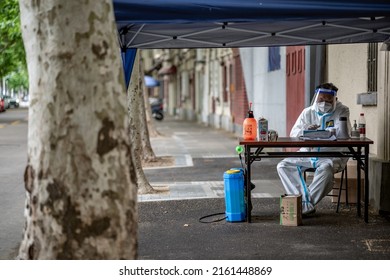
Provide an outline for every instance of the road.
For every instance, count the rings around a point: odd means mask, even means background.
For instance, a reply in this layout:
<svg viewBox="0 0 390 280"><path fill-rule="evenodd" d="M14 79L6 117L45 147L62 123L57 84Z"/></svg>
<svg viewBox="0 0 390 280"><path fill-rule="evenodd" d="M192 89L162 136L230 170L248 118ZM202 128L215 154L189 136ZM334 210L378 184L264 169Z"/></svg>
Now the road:
<svg viewBox="0 0 390 280"><path fill-rule="evenodd" d="M8 259L15 253L22 238L24 219L23 215L25 195L23 175L27 160L27 130L28 126L27 122L28 114L28 109L9 109L5 112L0 113L0 259Z"/></svg>

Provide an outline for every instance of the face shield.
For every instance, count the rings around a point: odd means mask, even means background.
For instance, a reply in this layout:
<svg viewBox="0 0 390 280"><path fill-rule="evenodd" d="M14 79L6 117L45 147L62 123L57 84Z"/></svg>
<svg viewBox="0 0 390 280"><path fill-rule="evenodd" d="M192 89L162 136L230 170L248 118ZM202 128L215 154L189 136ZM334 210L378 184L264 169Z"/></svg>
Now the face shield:
<svg viewBox="0 0 390 280"><path fill-rule="evenodd" d="M312 102L312 107L317 113L321 115L331 113L335 110L336 104L336 91L330 89L318 88L315 93L315 95Z"/></svg>

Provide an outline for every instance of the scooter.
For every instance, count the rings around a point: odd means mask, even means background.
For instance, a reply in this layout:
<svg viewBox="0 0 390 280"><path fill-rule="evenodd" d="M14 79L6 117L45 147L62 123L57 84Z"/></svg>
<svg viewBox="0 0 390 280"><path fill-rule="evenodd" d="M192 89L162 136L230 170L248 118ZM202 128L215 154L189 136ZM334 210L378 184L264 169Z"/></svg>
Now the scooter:
<svg viewBox="0 0 390 280"><path fill-rule="evenodd" d="M163 120L164 116L163 111L163 105L162 100L158 99L151 99L153 98L149 99L149 100L151 107L152 115L155 119L159 121Z"/></svg>

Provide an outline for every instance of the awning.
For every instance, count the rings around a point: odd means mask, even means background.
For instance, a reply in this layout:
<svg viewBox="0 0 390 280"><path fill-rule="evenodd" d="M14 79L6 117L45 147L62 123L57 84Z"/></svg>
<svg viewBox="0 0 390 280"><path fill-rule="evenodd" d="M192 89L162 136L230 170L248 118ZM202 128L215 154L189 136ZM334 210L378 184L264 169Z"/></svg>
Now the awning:
<svg viewBox="0 0 390 280"><path fill-rule="evenodd" d="M150 76L144 76L145 84L146 87L156 87L160 86L160 82L152 77Z"/></svg>
<svg viewBox="0 0 390 280"><path fill-rule="evenodd" d="M390 1L386 0L242 0L163 0L150 0L146 1L132 0L114 0L115 16L123 48L194 48L279 46L298 45L382 42L390 37Z"/></svg>
<svg viewBox="0 0 390 280"><path fill-rule="evenodd" d="M167 67L163 67L158 71L158 75L167 75L176 74L177 70L176 66L165 66Z"/></svg>

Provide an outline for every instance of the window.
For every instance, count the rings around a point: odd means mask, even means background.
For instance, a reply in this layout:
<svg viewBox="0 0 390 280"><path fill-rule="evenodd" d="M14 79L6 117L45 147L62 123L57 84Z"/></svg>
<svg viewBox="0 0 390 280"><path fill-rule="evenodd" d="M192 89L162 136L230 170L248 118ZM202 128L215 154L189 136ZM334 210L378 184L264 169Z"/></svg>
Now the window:
<svg viewBox="0 0 390 280"><path fill-rule="evenodd" d="M368 48L368 59L367 63L368 77L368 92L376 92L377 90L377 69L378 59L377 61L378 55L378 43L369 43Z"/></svg>
<svg viewBox="0 0 390 280"><path fill-rule="evenodd" d="M287 76L290 76L290 68L291 64L290 57L291 56L290 53L287 53L286 58L286 72Z"/></svg>
<svg viewBox="0 0 390 280"><path fill-rule="evenodd" d="M280 47L269 47L268 50L268 72L269 72L281 69L281 64Z"/></svg>
<svg viewBox="0 0 390 280"><path fill-rule="evenodd" d="M223 69L223 80L222 84L223 90L222 88L223 92L223 102L228 102L228 85L227 68L224 64Z"/></svg>
<svg viewBox="0 0 390 280"><path fill-rule="evenodd" d="M234 93L235 89L235 86L233 76L234 78L233 73L233 64L230 64L229 67L229 90L230 94Z"/></svg>

